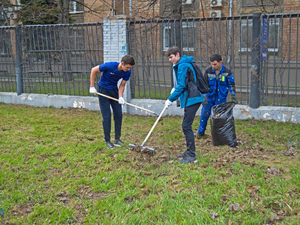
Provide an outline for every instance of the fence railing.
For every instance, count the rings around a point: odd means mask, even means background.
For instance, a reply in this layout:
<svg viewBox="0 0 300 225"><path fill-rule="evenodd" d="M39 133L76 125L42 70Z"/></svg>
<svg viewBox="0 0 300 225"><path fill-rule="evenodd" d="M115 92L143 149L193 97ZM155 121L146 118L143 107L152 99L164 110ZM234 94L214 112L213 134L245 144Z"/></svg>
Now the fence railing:
<svg viewBox="0 0 300 225"><path fill-rule="evenodd" d="M256 40L252 40L253 16L195 19L169 20L153 20L129 21L127 28L127 52L135 57L136 63L132 70L132 76L130 81L132 98L149 99L167 99L173 84L173 73L172 66L165 55L166 50L172 45L180 46L184 54L194 57L195 61L203 70L210 65L209 56L213 53L220 53L223 58L223 64L230 67L233 72L236 83L237 96L240 104L249 104L251 91L251 67L253 63L252 49L254 45L262 45L260 58L259 87L260 105L274 105L300 107L299 46L299 14L273 14L261 16L261 34L267 30L268 32ZM88 24L56 25L37 25L0 27L0 92L17 92L16 59L16 40L16 29L21 29L21 37L22 55L20 64L22 70L23 92L66 95L89 95L88 91L90 71L93 66L103 63L103 52L102 23L90 23Z"/></svg>
<svg viewBox="0 0 300 225"><path fill-rule="evenodd" d="M133 69L134 76L131 79L131 88L132 98L137 98L166 99L173 85L172 67L164 54L169 46L176 45L182 48L183 53L189 56L193 56L198 65L201 66L203 71L210 65L209 56L213 53L218 53L222 55L223 59L223 64L230 67L235 77L237 96L240 104L249 104L250 100L251 84L251 68L253 61L252 51L253 45L260 45L264 43L260 51L265 54L261 57L259 66L260 82L260 101L261 105L300 106L300 97L299 56L299 14L274 14L261 17L261 24L264 20L268 22L261 25L260 35L267 27L268 31L267 35L261 35L258 40L252 40L253 16L249 16L218 18L192 19L170 20L132 21L128 27L129 45L129 51L136 58L137 64Z"/></svg>
<svg viewBox="0 0 300 225"><path fill-rule="evenodd" d="M11 27L0 27L1 38L0 43L1 47L0 58L0 91L17 91L16 66L15 64L17 55L16 46L22 46L21 56L22 79L23 93L37 93L67 95L88 95L89 81L91 68L96 65L103 63L103 54L102 23L92 23L90 24L52 25L34 25ZM17 43L16 33L20 28L21 36L20 43Z"/></svg>

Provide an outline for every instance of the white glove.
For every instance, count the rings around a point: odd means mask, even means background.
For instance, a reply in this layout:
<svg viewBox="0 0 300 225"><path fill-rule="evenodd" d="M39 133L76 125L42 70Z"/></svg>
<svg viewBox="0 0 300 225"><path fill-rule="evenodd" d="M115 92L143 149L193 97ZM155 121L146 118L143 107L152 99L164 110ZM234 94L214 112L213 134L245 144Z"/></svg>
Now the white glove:
<svg viewBox="0 0 300 225"><path fill-rule="evenodd" d="M123 105L125 102L124 98L123 97L119 97L119 101L118 99L119 104Z"/></svg>
<svg viewBox="0 0 300 225"><path fill-rule="evenodd" d="M92 94L96 94L97 91L94 86L90 86L89 92Z"/></svg>
<svg viewBox="0 0 300 225"><path fill-rule="evenodd" d="M170 94L172 94L175 90L175 88L172 88Z"/></svg>
<svg viewBox="0 0 300 225"><path fill-rule="evenodd" d="M165 103L165 107L167 107L168 108L172 103L168 98Z"/></svg>

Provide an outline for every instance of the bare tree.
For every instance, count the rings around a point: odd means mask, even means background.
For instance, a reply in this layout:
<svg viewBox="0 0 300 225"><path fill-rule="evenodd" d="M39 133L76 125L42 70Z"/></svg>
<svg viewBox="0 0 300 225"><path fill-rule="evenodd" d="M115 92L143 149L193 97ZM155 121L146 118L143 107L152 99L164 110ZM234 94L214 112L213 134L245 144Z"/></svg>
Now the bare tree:
<svg viewBox="0 0 300 225"><path fill-rule="evenodd" d="M70 0L57 0L57 7L59 10L58 23L65 24L69 23L70 16L69 11Z"/></svg>

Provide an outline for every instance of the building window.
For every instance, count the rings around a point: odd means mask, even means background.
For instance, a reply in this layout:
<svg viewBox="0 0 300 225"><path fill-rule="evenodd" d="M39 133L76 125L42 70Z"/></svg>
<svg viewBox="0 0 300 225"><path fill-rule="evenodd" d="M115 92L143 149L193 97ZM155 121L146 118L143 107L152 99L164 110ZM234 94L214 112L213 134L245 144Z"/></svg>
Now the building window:
<svg viewBox="0 0 300 225"><path fill-rule="evenodd" d="M10 31L8 30L1 30L0 33L0 57L3 56L9 56L10 54L10 45L11 47L10 38Z"/></svg>
<svg viewBox="0 0 300 225"><path fill-rule="evenodd" d="M21 5L22 5L20 1L21 0L17 0L16 2L16 6L14 6L13 5L12 10L15 11L21 10Z"/></svg>
<svg viewBox="0 0 300 225"><path fill-rule="evenodd" d="M192 4L192 0L182 0L182 4Z"/></svg>
<svg viewBox="0 0 300 225"><path fill-rule="evenodd" d="M182 43L183 51L194 51L194 46L193 33L194 27L197 25L191 22L182 22L181 39ZM170 24L164 26L163 39L163 50L166 51L167 51L170 46L170 42L171 42L170 38L172 33L173 33L171 29L172 29Z"/></svg>
<svg viewBox="0 0 300 225"><path fill-rule="evenodd" d="M69 12L72 13L81 13L84 11L83 2L84 4L83 0L75 0L73 1L74 0L70 1Z"/></svg>
<svg viewBox="0 0 300 225"><path fill-rule="evenodd" d="M267 7L271 7L278 6L279 4L279 0L262 0L264 1L260 0L242 0L242 6L243 8L254 7L260 7L264 6Z"/></svg>
<svg viewBox="0 0 300 225"><path fill-rule="evenodd" d="M252 43L252 29L253 23L252 25L252 20L242 20L241 23L241 36L240 51L244 52L248 51L250 52L251 51ZM269 18L269 30L268 47L268 51L271 52L277 52L279 43L278 44L279 29L280 19L278 18Z"/></svg>
<svg viewBox="0 0 300 225"><path fill-rule="evenodd" d="M273 18L269 18L269 34L268 49L269 53L271 51L276 52L278 51L279 39L279 28L280 20L278 17L277 19Z"/></svg>
<svg viewBox="0 0 300 225"><path fill-rule="evenodd" d="M3 25L5 21L9 18L9 8L7 7L2 7L0 6L1 11L0 12L0 25Z"/></svg>
<svg viewBox="0 0 300 225"><path fill-rule="evenodd" d="M71 28L69 32L70 32L70 37L69 39L71 48L75 50L75 53L78 50L83 50L84 48L83 42L84 43L83 29L77 28L79 27L73 27L75 28ZM74 53L73 51L72 53ZM79 53L78 51L77 53Z"/></svg>

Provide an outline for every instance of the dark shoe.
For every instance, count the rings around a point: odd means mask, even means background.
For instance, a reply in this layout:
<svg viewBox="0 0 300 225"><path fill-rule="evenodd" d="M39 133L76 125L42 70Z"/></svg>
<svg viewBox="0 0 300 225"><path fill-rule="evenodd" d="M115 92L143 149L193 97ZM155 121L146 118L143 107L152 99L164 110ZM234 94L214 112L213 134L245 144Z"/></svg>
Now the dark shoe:
<svg viewBox="0 0 300 225"><path fill-rule="evenodd" d="M113 145L110 141L106 141L106 144L107 148L112 149L115 147L114 144Z"/></svg>
<svg viewBox="0 0 300 225"><path fill-rule="evenodd" d="M205 136L205 134L204 133L200 133L196 132L195 134L194 132L194 136L198 139L202 139L200 138Z"/></svg>
<svg viewBox="0 0 300 225"><path fill-rule="evenodd" d="M187 155L187 152L185 152L181 154L176 156L178 157L176 158L180 158L178 159L183 158Z"/></svg>
<svg viewBox="0 0 300 225"><path fill-rule="evenodd" d="M114 140L114 145L117 147L119 147L124 144L123 143L120 139L115 139L117 140Z"/></svg>
<svg viewBox="0 0 300 225"><path fill-rule="evenodd" d="M187 157L182 158L184 159L179 162L182 164L188 164L194 162L192 163L196 163L197 162L197 158L195 157L185 156Z"/></svg>

